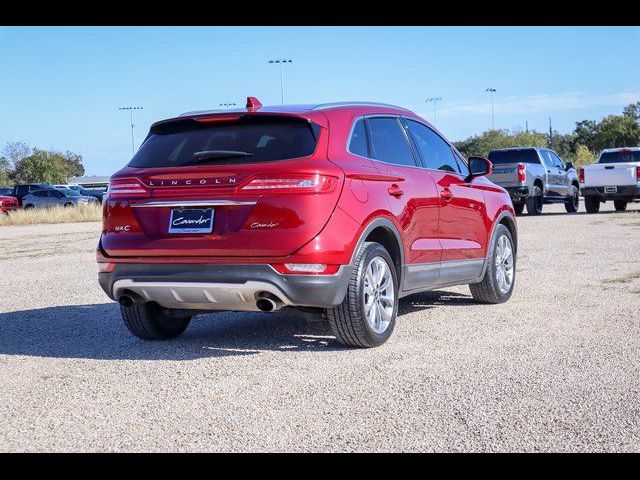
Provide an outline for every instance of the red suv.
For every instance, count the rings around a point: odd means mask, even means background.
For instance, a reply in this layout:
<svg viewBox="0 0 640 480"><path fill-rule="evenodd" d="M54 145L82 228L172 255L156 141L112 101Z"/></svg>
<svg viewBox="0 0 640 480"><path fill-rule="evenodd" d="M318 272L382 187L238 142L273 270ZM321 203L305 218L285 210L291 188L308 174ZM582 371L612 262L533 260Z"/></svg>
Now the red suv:
<svg viewBox="0 0 640 480"><path fill-rule="evenodd" d="M144 339L168 339L180 336L196 313L225 310L270 312L292 307L323 314L340 343L356 347L375 347L385 342L394 330L399 298L416 292L468 283L475 300L497 304L508 300L514 287L517 238L515 215L508 193L484 177L491 172L491 162L478 156L465 160L452 145L424 119L403 108L373 103L342 103L318 105L264 107L252 96L243 110L192 112L153 124L146 139L128 165L112 176L104 206L104 223L97 254L100 284L109 297L120 302L123 321L133 334Z"/></svg>

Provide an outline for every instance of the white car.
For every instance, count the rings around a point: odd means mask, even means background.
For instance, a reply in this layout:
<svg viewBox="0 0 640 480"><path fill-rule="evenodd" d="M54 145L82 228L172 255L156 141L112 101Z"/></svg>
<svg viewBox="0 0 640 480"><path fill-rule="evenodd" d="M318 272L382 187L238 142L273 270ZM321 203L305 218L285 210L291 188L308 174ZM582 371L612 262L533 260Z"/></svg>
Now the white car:
<svg viewBox="0 0 640 480"><path fill-rule="evenodd" d="M625 148L618 148L606 149L601 152L597 163L581 167L579 172L580 192L585 200L585 207L588 213L598 213L601 204L612 199L616 211L625 211L628 203L640 201L640 147Z"/></svg>

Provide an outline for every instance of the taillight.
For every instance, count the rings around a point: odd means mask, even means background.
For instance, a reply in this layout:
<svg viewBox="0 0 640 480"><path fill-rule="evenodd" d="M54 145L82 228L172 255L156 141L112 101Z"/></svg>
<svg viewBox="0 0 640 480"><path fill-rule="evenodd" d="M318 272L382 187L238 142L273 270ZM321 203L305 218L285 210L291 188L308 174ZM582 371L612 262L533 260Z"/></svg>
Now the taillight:
<svg viewBox="0 0 640 480"><path fill-rule="evenodd" d="M636 181L639 182L640 182L640 166L636 167Z"/></svg>
<svg viewBox="0 0 640 480"><path fill-rule="evenodd" d="M278 273L285 274L329 275L335 274L339 269L340 265L314 264L293 264L289 263L287 264L273 264L272 266Z"/></svg>
<svg viewBox="0 0 640 480"><path fill-rule="evenodd" d="M579 181L580 183L584 183L585 181L585 175L584 168L581 167L579 171Z"/></svg>
<svg viewBox="0 0 640 480"><path fill-rule="evenodd" d="M525 182L526 180L526 165L522 164L518 164L518 182Z"/></svg>
<svg viewBox="0 0 640 480"><path fill-rule="evenodd" d="M245 191L258 191L262 193L267 193L271 192L278 193L286 192L313 193L321 193L328 192L334 189L337 184L338 179L334 177L317 174L318 175L289 175L285 177L278 177L272 176L266 177L257 177L253 179L241 189Z"/></svg>
<svg viewBox="0 0 640 480"><path fill-rule="evenodd" d="M123 178L119 179L115 179L110 181L107 191L107 199L130 198L146 198L151 196L149 191L140 183L140 181L134 178Z"/></svg>
<svg viewBox="0 0 640 480"><path fill-rule="evenodd" d="M109 273L113 271L115 269L116 265L115 263L107 262L108 263L100 262L98 264L98 268L100 273Z"/></svg>

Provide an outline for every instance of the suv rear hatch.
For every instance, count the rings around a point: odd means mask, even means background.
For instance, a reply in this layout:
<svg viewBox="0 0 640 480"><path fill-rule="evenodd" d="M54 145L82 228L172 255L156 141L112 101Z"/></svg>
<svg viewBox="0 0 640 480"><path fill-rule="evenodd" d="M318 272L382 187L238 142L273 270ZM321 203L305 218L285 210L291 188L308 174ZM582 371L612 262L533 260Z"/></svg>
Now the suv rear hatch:
<svg viewBox="0 0 640 480"><path fill-rule="evenodd" d="M335 208L343 183L343 172L326 158L328 131L322 123L324 115L316 121L291 115L243 113L173 119L155 124L147 138L128 166L112 177L105 205L101 246L109 256L124 257L172 256L281 257L291 254L314 238L323 228Z"/></svg>

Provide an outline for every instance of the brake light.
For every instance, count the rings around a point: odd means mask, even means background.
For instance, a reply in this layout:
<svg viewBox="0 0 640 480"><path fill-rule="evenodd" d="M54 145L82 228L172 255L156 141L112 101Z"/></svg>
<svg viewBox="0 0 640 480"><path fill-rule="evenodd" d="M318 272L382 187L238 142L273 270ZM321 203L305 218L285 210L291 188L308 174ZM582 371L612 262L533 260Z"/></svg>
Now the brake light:
<svg viewBox="0 0 640 480"><path fill-rule="evenodd" d="M584 183L585 181L585 175L584 168L581 167L579 171L579 181L580 183Z"/></svg>
<svg viewBox="0 0 640 480"><path fill-rule="evenodd" d="M280 193L284 192L301 193L321 193L328 192L334 189L337 184L338 179L334 177L316 174L318 175L301 175L303 176L290 175L286 177L258 177L253 179L241 189L243 190L258 191L266 193L271 192Z"/></svg>
<svg viewBox="0 0 640 480"><path fill-rule="evenodd" d="M518 182L525 182L526 180L526 165L522 164L518 164Z"/></svg>
<svg viewBox="0 0 640 480"><path fill-rule="evenodd" d="M639 182L640 182L640 166L636 167L636 181Z"/></svg>
<svg viewBox="0 0 640 480"><path fill-rule="evenodd" d="M98 264L98 268L100 273L109 273L113 271L115 269L116 265L115 263L107 262L108 263L99 262Z"/></svg>
<svg viewBox="0 0 640 480"><path fill-rule="evenodd" d="M134 178L124 178L120 179L115 179L110 181L107 191L107 199L128 198L146 198L151 196L150 192L140 183L140 181Z"/></svg>
<svg viewBox="0 0 640 480"><path fill-rule="evenodd" d="M326 275L334 275L339 269L340 265L314 264L273 264L272 266L279 274L296 274L319 275L321 274Z"/></svg>

